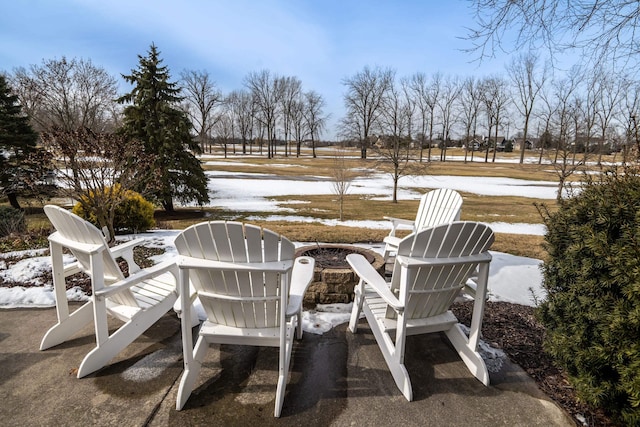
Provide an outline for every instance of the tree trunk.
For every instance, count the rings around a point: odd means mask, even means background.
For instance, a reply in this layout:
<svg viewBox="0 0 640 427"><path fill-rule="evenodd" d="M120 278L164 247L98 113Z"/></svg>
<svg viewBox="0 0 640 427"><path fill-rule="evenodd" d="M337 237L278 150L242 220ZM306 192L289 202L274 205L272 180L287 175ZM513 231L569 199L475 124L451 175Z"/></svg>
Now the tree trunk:
<svg viewBox="0 0 640 427"><path fill-rule="evenodd" d="M525 119L525 121L523 133L524 133L523 137L523 141L521 147L520 158L519 163L523 165L524 161L526 143L528 136L528 122L529 118L528 115ZM515 137L514 140L515 142Z"/></svg>
<svg viewBox="0 0 640 427"><path fill-rule="evenodd" d="M7 193L7 197L10 204L13 208L20 210L22 210L17 198L17 194L12 192L11 193Z"/></svg>
<svg viewBox="0 0 640 427"><path fill-rule="evenodd" d="M497 149L498 137L498 133L499 129L498 128L498 124L496 124L495 138L493 150L492 162L495 162ZM498 118L497 116L497 123L499 123Z"/></svg>
<svg viewBox="0 0 640 427"><path fill-rule="evenodd" d="M393 203L397 203L397 196L398 182L398 178L394 178L393 191L393 196L392 201Z"/></svg>
<svg viewBox="0 0 640 427"><path fill-rule="evenodd" d="M562 199L562 191L563 193L565 179L564 176L560 176L559 179L557 194L556 199L557 202L560 203Z"/></svg>
<svg viewBox="0 0 640 427"><path fill-rule="evenodd" d="M165 211L168 212L173 212L175 211L172 198L171 197L167 197L166 199L162 201L162 205Z"/></svg>

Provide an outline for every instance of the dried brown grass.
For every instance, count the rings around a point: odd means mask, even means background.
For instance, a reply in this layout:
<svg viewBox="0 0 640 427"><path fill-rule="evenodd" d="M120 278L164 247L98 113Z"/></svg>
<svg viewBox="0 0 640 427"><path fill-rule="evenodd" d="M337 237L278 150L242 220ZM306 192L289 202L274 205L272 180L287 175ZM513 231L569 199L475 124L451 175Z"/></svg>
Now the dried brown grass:
<svg viewBox="0 0 640 427"><path fill-rule="evenodd" d="M259 219L271 216L272 212L247 212L227 211L215 208L200 209L181 209L171 216L158 210L156 220L159 228L183 229L192 224L205 220L225 220L248 221L281 233L295 241L306 242L320 241L334 243L381 242L388 230L360 228L341 226L327 226L317 222L270 221ZM222 164L205 165L205 169L243 173L265 173L284 177L295 176L321 177L330 178L335 159L324 151L322 157L312 158L308 149L304 149L301 157L284 157L280 155L276 158L231 156ZM515 196L486 196L461 192L464 200L461 220L515 223L542 223L541 217L533 203L544 203L552 211L556 209L555 201L541 200ZM495 163L448 161L425 163L424 173L432 175L489 176L536 180L555 181L555 176L550 167L542 165L520 165L516 163ZM400 200L396 203L392 203L390 194L353 195L347 194L344 201L344 220L382 220L386 216L413 219L419 202L415 200ZM284 194L273 199L292 210L289 215L322 219L334 219L338 217L337 195L317 195L291 196ZM498 234L493 249L513 254L541 258L545 257L541 236ZM358 150L351 150L345 160L348 167L353 168L362 176L373 170L380 171L381 166L374 159L360 160ZM29 220L33 228L42 228L46 219L41 213L33 216ZM449 155L465 155L461 149L448 150ZM514 153L497 153L501 157L514 157ZM429 188L412 188L419 192L426 192ZM483 153L475 153L476 158Z"/></svg>

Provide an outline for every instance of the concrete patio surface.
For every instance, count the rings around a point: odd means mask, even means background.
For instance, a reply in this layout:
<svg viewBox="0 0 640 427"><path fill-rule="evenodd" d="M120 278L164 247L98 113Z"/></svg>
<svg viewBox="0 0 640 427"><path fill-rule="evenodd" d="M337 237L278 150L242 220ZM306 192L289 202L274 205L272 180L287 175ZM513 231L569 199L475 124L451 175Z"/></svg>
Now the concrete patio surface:
<svg viewBox="0 0 640 427"><path fill-rule="evenodd" d="M323 335L306 334L294 347L291 372L281 418L273 418L278 359L277 349L233 346L212 346L196 388L182 411L175 411L176 393L182 369L180 324L174 313L169 313L100 371L82 379L76 378L75 371L82 359L95 345L91 327L86 328L70 341L45 351L38 350L41 337L56 320L55 309L0 309L0 418L2 426L197 426L201 425L359 426L387 425L426 426L574 426L571 418L538 389L534 381L516 365L506 362L499 372L491 374L492 386L485 387L471 375L444 338L437 334L408 338L405 362L413 384L415 401L407 402L396 387L366 322L362 320L358 334L351 334L343 324Z"/></svg>

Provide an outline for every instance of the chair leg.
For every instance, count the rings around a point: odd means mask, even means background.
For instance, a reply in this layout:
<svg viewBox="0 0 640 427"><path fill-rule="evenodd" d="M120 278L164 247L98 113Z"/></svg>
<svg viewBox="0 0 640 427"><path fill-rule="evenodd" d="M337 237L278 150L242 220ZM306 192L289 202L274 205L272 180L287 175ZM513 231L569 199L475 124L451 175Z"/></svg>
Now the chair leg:
<svg viewBox="0 0 640 427"><path fill-rule="evenodd" d="M349 328L352 333L356 333L357 331L358 323L362 310L364 299L364 288L363 290L364 285L361 281L354 290L354 300L350 320L349 324Z"/></svg>
<svg viewBox="0 0 640 427"><path fill-rule="evenodd" d="M200 336L193 350L193 361L188 366L186 362L187 358L185 356L185 367L179 386L176 403L176 409L181 410L186 403L192 392L201 369L202 363L208 349L208 343L204 337ZM191 351L191 349L184 349L184 351Z"/></svg>
<svg viewBox="0 0 640 427"><path fill-rule="evenodd" d="M64 342L88 324L93 321L93 302L89 301L75 311L67 318L59 322L48 330L41 342L40 346L40 350L44 350Z"/></svg>
<svg viewBox="0 0 640 427"><path fill-rule="evenodd" d="M468 338L458 325L453 325L449 330L445 331L448 338L471 373L481 382L486 386L489 386L490 381L488 371L484 361L477 351L475 351L470 347Z"/></svg>
<svg viewBox="0 0 640 427"><path fill-rule="evenodd" d="M412 401L412 386L409 377L408 373L404 364L400 363L394 361L394 363L388 363L389 368L391 373L398 388L407 400L408 401Z"/></svg>
<svg viewBox="0 0 640 427"><path fill-rule="evenodd" d="M386 243L385 248L383 255L383 259L386 266L387 261L388 262L391 251L391 249L389 246L389 244L387 244Z"/></svg>
<svg viewBox="0 0 640 427"><path fill-rule="evenodd" d="M301 340L303 336L302 317L302 309L301 307L299 311L298 311L295 323L296 337L297 340Z"/></svg>
<svg viewBox="0 0 640 427"><path fill-rule="evenodd" d="M408 372L403 362L404 356L404 344L398 346L387 332L384 331L384 326L379 323L369 308L365 305L364 310L369 325L387 365L398 388L408 401L412 401L413 397L412 392L412 387Z"/></svg>
<svg viewBox="0 0 640 427"><path fill-rule="evenodd" d="M292 338L288 338L285 342L285 345L280 347L279 351L280 355L279 371L275 402L274 415L276 418L280 417L285 395L287 381L291 357L293 342Z"/></svg>
<svg viewBox="0 0 640 427"><path fill-rule="evenodd" d="M171 308L173 301L167 299L167 301L141 312L137 313L133 318L123 325L115 332L85 356L79 368L77 377L81 378L94 372L103 367L121 351L135 340L149 328L163 315Z"/></svg>
<svg viewBox="0 0 640 427"><path fill-rule="evenodd" d="M280 416L284 400L286 387L287 373L279 372L278 382L277 384L275 405L274 412L274 417L278 418Z"/></svg>

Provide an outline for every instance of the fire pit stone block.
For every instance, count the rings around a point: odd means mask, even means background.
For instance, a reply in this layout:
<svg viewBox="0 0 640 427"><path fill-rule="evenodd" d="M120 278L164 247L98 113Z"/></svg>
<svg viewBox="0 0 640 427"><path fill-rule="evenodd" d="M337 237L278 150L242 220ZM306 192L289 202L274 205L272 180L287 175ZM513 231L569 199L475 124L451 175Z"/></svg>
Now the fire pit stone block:
<svg viewBox="0 0 640 427"><path fill-rule="evenodd" d="M384 274L385 265L383 257L372 250L346 245L314 245L299 248L296 252L296 256L306 255L314 257L316 261L314 280L308 288L304 298L305 304L309 306L316 304L349 303L354 299L354 288L357 284L357 279L346 261L346 255L353 253L359 253L366 257L379 273Z"/></svg>

